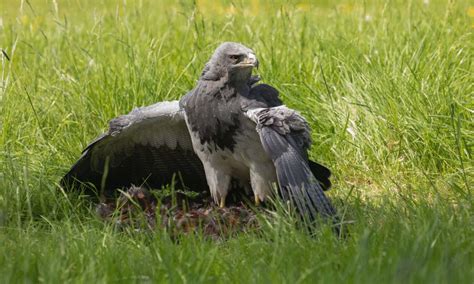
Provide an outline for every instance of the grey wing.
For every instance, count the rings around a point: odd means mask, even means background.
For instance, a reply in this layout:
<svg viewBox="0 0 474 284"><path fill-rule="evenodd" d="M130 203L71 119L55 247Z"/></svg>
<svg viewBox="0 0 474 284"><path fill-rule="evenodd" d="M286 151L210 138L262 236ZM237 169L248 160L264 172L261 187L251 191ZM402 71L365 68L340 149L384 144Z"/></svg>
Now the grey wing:
<svg viewBox="0 0 474 284"><path fill-rule="evenodd" d="M279 97L278 91L272 86L265 84L258 84L251 87L247 100L242 100L241 106L244 111L261 108L268 108L282 106L283 104ZM330 178L331 174L330 170L324 166L308 159L308 163L311 171L316 178L320 183L324 190L329 190L331 186ZM309 132L296 131L289 134L296 137L292 138L301 145L297 147L302 149L301 153L307 160L307 154L306 149L310 146L311 140L310 142ZM299 123L303 128L307 127L306 122L302 118ZM307 145L300 144L306 142ZM306 138L305 133L309 134ZM279 118L283 120L283 117Z"/></svg>
<svg viewBox="0 0 474 284"><path fill-rule="evenodd" d="M126 115L120 116L110 121L109 130L100 136L87 146L82 155L60 182L63 187L72 189L77 182L86 186L89 193L101 191L106 195L110 195L118 188L127 187L131 184L140 185L144 184L155 189L170 183L174 180L181 181L193 191L203 191L208 190L203 167L201 162L193 150L191 139L181 110L178 101L157 103L153 105L136 109Z"/></svg>
<svg viewBox="0 0 474 284"><path fill-rule="evenodd" d="M277 106L279 107L254 109L247 111L247 116L252 120L257 123L257 127L263 147L272 160L276 169L278 182L283 199L292 201L295 205L300 214L304 217L314 220L319 214L323 217L335 216L336 212L330 201L326 196L320 183L312 173L307 157L307 151L311 143L309 128L305 120L296 112L284 106Z"/></svg>

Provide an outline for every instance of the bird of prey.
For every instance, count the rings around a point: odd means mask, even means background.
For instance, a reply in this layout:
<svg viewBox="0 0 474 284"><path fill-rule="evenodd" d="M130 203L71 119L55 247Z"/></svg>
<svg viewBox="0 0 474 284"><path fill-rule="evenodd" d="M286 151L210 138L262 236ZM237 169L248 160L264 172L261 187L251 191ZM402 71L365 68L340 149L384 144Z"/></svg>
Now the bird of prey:
<svg viewBox="0 0 474 284"><path fill-rule="evenodd" d="M65 187L71 187L77 181L106 193L112 193L115 189L133 184L145 184L153 188L158 188L177 179L194 191L209 191L215 202L223 207L230 190L245 189L252 191L256 205L272 196L274 186L278 187L280 196L294 205L302 217L314 220L317 216L328 217L335 216L336 211L323 191L330 188L330 171L325 167L308 159L308 150L311 144L309 125L299 113L283 105L276 89L266 84L258 84L259 78L252 75L252 71L259 63L254 52L240 43L225 42L218 47L205 66L195 87L179 101L163 102L134 110L130 113L111 120L109 130L87 146L79 159L60 182Z"/></svg>

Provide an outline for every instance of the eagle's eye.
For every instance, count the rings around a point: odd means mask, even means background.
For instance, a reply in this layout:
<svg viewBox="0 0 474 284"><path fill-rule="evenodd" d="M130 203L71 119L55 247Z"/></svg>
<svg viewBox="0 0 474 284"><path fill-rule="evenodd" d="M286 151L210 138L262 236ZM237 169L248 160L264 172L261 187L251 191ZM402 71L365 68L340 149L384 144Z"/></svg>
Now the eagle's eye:
<svg viewBox="0 0 474 284"><path fill-rule="evenodd" d="M229 58L235 61L239 59L241 57L238 55L230 55Z"/></svg>

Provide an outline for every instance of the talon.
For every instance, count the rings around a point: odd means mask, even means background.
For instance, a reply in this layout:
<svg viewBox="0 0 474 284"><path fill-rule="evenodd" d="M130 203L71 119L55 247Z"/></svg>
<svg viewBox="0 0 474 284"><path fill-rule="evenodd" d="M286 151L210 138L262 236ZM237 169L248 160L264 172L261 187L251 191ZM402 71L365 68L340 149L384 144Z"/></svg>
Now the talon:
<svg viewBox="0 0 474 284"><path fill-rule="evenodd" d="M255 196L255 206L260 206L260 200L258 196L256 194Z"/></svg>
<svg viewBox="0 0 474 284"><path fill-rule="evenodd" d="M220 208L224 208L225 206L225 199L223 196L220 200L219 208L220 206Z"/></svg>

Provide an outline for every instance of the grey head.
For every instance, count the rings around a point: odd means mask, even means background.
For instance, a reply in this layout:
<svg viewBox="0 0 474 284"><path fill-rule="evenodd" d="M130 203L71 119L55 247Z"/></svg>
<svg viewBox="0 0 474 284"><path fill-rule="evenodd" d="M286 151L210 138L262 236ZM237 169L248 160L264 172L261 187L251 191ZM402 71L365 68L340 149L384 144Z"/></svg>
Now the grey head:
<svg viewBox="0 0 474 284"><path fill-rule="evenodd" d="M247 83L251 75L253 67L258 67L258 61L253 50L239 43L231 42L224 42L217 48L206 65L201 75L201 80L212 81L217 81L226 78L229 82L240 83L238 82Z"/></svg>

